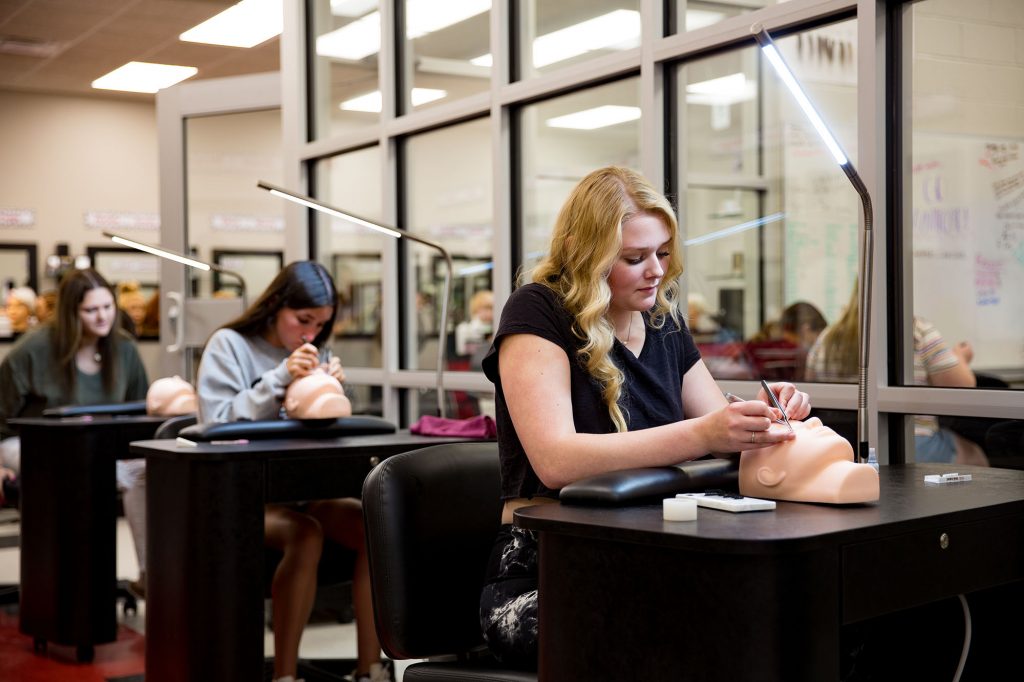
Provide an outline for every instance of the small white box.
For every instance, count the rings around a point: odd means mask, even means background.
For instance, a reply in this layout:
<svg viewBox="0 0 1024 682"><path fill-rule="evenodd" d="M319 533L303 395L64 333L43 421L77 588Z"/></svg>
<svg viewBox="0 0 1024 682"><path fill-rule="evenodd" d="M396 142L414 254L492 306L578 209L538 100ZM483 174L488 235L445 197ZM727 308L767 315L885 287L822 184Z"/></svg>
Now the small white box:
<svg viewBox="0 0 1024 682"><path fill-rule="evenodd" d="M668 498L663 500L663 519L667 521L694 521L697 517L697 504L696 500L677 497L678 498Z"/></svg>

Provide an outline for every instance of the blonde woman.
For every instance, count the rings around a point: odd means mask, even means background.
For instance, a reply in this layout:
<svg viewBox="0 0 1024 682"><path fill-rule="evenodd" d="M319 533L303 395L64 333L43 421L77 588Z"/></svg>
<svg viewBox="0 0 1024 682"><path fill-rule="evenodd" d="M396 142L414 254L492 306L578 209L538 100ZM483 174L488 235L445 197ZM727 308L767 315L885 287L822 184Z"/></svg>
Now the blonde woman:
<svg viewBox="0 0 1024 682"><path fill-rule="evenodd" d="M508 666L537 668L537 546L534 534L510 525L515 508L557 500L560 487L587 476L634 467L669 465L707 455L760 448L794 438L790 433L768 428L776 416L762 393L757 400L729 404L704 365L680 313L679 278L684 270L672 206L638 172L612 166L592 172L575 187L558 216L547 255L532 273L531 280L508 299L483 370L495 386L504 507L502 525L493 549L480 609L481 625L491 650ZM809 397L786 382L771 386L790 418L802 419L810 412Z"/></svg>

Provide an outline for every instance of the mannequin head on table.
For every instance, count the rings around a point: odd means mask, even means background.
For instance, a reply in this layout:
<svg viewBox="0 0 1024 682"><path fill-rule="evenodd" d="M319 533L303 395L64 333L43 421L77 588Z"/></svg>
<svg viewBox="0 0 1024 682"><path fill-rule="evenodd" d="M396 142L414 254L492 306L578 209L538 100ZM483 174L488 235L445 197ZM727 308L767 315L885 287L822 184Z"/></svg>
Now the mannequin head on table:
<svg viewBox="0 0 1024 682"><path fill-rule="evenodd" d="M871 465L855 463L852 447L848 441L815 417L802 422L792 421L796 439L761 449L746 451L741 454L739 478L740 492L746 496L779 500L839 504L848 504L874 501L879 498L878 474Z"/></svg>
<svg viewBox="0 0 1024 682"><path fill-rule="evenodd" d="M345 395L344 390L339 381L319 368L310 374L295 380L288 387L285 398L284 405L288 417L295 419L319 419L336 418L351 415L352 411L350 402Z"/></svg>
<svg viewBox="0 0 1024 682"><path fill-rule="evenodd" d="M173 376L159 379L153 382L147 391L146 400L147 415L174 416L193 413L197 412L197 401L195 391L191 384L178 376Z"/></svg>

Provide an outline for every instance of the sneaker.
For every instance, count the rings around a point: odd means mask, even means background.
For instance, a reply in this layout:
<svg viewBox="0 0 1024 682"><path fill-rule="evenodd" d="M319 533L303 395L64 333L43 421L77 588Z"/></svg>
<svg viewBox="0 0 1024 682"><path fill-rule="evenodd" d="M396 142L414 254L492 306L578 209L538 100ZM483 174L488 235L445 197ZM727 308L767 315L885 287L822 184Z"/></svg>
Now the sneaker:
<svg viewBox="0 0 1024 682"><path fill-rule="evenodd" d="M389 660L384 662L371 664L369 673L353 673L353 678L354 682L393 682L392 664Z"/></svg>

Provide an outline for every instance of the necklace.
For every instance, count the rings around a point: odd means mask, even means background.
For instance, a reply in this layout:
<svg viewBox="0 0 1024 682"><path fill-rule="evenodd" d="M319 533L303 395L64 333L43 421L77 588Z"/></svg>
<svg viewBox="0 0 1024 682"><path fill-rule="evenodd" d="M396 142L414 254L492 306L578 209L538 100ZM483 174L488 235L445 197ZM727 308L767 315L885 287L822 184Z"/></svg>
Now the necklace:
<svg viewBox="0 0 1024 682"><path fill-rule="evenodd" d="M631 338L631 331L632 327L633 313L631 313L629 323L627 330L627 336L625 340L620 342L627 346Z"/></svg>
<svg viewBox="0 0 1024 682"><path fill-rule="evenodd" d="M94 361L97 363L101 363L102 359L102 356L100 352L96 352L93 356Z"/></svg>

